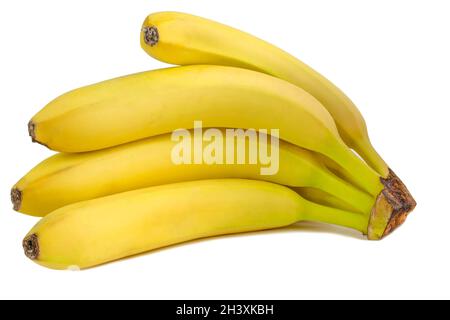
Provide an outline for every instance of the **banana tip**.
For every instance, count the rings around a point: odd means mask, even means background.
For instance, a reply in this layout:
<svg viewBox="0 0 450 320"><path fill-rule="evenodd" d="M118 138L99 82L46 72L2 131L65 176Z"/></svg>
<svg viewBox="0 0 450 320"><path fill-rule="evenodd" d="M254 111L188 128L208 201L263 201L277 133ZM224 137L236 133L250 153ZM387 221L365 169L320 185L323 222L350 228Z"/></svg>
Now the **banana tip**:
<svg viewBox="0 0 450 320"><path fill-rule="evenodd" d="M159 32L157 28L158 27L152 26L150 27L143 27L142 31L143 35L143 38L146 44L150 45L152 47L156 45L159 41Z"/></svg>
<svg viewBox="0 0 450 320"><path fill-rule="evenodd" d="M31 138L33 143L36 143L46 147L50 149L46 144L40 141L36 138L36 124L35 124L32 119L28 124L28 131L29 135Z"/></svg>
<svg viewBox="0 0 450 320"><path fill-rule="evenodd" d="M17 188L13 188L11 191L11 201L13 205L13 209L17 211L20 210L21 205L22 201L22 191L21 191Z"/></svg>
<svg viewBox="0 0 450 320"><path fill-rule="evenodd" d="M31 119L28 124L28 131L29 135L34 143L35 141L36 143L36 139L35 130L36 126L34 122Z"/></svg>
<svg viewBox="0 0 450 320"><path fill-rule="evenodd" d="M35 234L31 234L24 239L22 244L23 246L24 252L27 257L32 260L36 260L39 256L39 247L38 236Z"/></svg>

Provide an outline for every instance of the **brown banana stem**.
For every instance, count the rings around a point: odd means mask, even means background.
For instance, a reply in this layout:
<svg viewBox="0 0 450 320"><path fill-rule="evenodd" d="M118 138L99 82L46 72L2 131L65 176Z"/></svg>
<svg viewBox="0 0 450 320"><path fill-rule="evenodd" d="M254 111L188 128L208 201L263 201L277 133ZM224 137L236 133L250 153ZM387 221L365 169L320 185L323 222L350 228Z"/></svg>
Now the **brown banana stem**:
<svg viewBox="0 0 450 320"><path fill-rule="evenodd" d="M416 207L416 202L409 191L404 184L390 168L388 178L379 178L385 187L383 190L378 196L372 211L371 214L368 231L368 239L373 240L379 240L387 236L404 223L408 215Z"/></svg>

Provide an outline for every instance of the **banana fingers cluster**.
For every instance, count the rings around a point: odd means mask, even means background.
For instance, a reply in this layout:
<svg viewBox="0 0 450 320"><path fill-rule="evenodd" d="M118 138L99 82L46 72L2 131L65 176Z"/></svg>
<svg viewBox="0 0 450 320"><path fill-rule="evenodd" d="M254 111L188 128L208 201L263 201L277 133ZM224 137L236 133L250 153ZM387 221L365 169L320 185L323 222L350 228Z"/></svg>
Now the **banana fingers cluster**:
<svg viewBox="0 0 450 320"><path fill-rule="evenodd" d="M169 245L212 236L276 228L303 221L317 221L356 229L374 240L381 239L402 224L416 204L405 186L372 147L363 117L351 100L327 79L294 57L268 43L233 28L202 18L180 13L162 12L148 16L141 31L141 45L146 52L156 59L179 66L125 76L80 88L64 94L52 101L34 116L28 124L29 133L33 141L59 152L36 166L12 188L11 197L15 211L42 218L24 239L23 246L27 257L39 264L54 269L87 268ZM175 136L182 130L188 136L196 136L199 122L217 137L225 137L221 144L215 141L210 161L197 161L195 146L212 145L213 135L203 135L187 147L181 160L177 160ZM253 132L259 138L254 145L243 138L244 153L252 161L239 157L236 147L228 148L236 139L227 135L231 129ZM252 147L259 151L268 150L271 156L276 155L276 165L268 169L263 157L251 157ZM182 163L187 154L194 155L194 161Z"/></svg>

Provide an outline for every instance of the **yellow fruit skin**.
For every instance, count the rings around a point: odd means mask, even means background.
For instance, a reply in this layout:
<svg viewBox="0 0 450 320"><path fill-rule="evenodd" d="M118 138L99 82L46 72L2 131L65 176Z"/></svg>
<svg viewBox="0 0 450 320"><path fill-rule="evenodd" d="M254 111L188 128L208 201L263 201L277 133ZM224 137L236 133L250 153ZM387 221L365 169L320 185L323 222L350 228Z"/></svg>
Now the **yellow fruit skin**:
<svg viewBox="0 0 450 320"><path fill-rule="evenodd" d="M171 134L165 134L112 148L89 153L73 154L58 154L47 159L38 165L20 180L13 188L21 192L21 204L17 211L36 216L43 216L59 208L76 202L83 201L118 193L151 186L186 181L206 179L235 178L263 180L290 186L306 186L318 188L343 199L350 199L361 212L369 212L374 203L374 198L358 190L345 181L334 176L318 159L316 154L283 141L280 141L277 151L279 155L277 173L273 175L261 175L261 170L269 165L259 162L255 164L216 164L174 164L171 155L177 142L172 141ZM258 139L258 150L272 150L270 139ZM227 146L226 130L222 128L221 132L225 139L223 145ZM249 143L246 143L245 154L249 154ZM204 139L202 144L206 146L208 142Z"/></svg>
<svg viewBox="0 0 450 320"><path fill-rule="evenodd" d="M290 189L292 189L305 199L314 202L318 204L351 212L358 212L363 213L353 203L351 198L346 199L346 201L321 190L322 189L307 187L294 187Z"/></svg>
<svg viewBox="0 0 450 320"><path fill-rule="evenodd" d="M169 132L179 128L192 128L195 121L202 121L204 127L211 127L267 129L279 129L281 138L295 145L324 154L337 162L365 185L365 190L373 195L377 195L382 188L378 174L370 168L349 149L341 139L331 116L316 99L303 90L285 81L257 72L238 68L219 66L184 66L141 73L111 80L75 90L56 99L34 116L32 120L35 140L55 150L65 152L81 152L101 149Z"/></svg>
<svg viewBox="0 0 450 320"><path fill-rule="evenodd" d="M163 62L180 65L206 64L236 66L266 73L288 81L302 88L313 95L324 105L334 118L340 133L347 145L355 150L376 170L385 178L388 174L388 167L372 146L368 136L366 123L358 109L350 99L338 88L326 78L293 56L274 46L247 33L213 21L192 15L174 12L162 12L149 15L143 25L143 30L150 27L157 27L159 38L156 44L150 46L145 40L145 32L141 31L141 46L149 55Z"/></svg>
<svg viewBox="0 0 450 320"><path fill-rule="evenodd" d="M304 220L332 223L356 229L363 232L367 229L367 216L324 207L308 202L286 187L266 182L250 180L228 179L224 180L206 180L159 186L124 193L71 205L57 210L40 221L29 233L24 243L33 235L37 240L38 253L32 258L39 264L54 269L79 268L83 269L152 250L196 239L214 236L282 227Z"/></svg>

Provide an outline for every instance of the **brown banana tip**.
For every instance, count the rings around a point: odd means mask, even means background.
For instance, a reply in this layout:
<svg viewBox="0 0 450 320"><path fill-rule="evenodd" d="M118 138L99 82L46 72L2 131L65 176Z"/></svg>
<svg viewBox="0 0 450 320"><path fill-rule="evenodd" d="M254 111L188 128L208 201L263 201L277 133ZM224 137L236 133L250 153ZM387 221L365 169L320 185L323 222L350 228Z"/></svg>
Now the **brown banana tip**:
<svg viewBox="0 0 450 320"><path fill-rule="evenodd" d="M36 139L35 130L36 126L32 120L30 120L28 124L28 131L29 135L34 143L35 141L36 143Z"/></svg>
<svg viewBox="0 0 450 320"><path fill-rule="evenodd" d="M405 222L409 214L413 211L416 206L416 202L405 185L390 168L388 178L382 178L380 179L384 186L383 190L377 198L374 208L373 208L368 231L368 238L372 240L379 240L389 235Z"/></svg>
<svg viewBox="0 0 450 320"><path fill-rule="evenodd" d="M13 188L11 191L11 201L13 205L13 209L17 211L20 210L22 201L22 191L21 191L17 188Z"/></svg>
<svg viewBox="0 0 450 320"><path fill-rule="evenodd" d="M24 239L22 244L23 246L24 252L27 257L32 260L34 260L38 259L39 255L39 247L38 236L35 234L31 234Z"/></svg>
<svg viewBox="0 0 450 320"><path fill-rule="evenodd" d="M144 27L142 30L145 43L151 46L152 47L156 45L159 41L159 32L157 28L158 27L152 26L150 27Z"/></svg>
<svg viewBox="0 0 450 320"><path fill-rule="evenodd" d="M47 145L42 142L38 141L36 138L36 124L31 120L28 124L28 131L29 135L31 138L33 143L36 143L41 145L50 149Z"/></svg>

